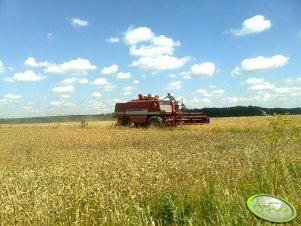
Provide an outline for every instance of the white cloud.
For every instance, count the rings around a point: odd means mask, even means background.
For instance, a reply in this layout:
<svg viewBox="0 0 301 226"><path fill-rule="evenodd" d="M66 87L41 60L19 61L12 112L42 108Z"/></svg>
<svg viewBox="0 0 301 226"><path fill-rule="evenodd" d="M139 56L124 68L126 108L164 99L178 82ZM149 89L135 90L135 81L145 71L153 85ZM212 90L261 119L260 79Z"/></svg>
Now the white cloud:
<svg viewBox="0 0 301 226"><path fill-rule="evenodd" d="M218 89L211 92L213 95L220 96L221 96L226 92L222 89Z"/></svg>
<svg viewBox="0 0 301 226"><path fill-rule="evenodd" d="M171 46L162 46L146 45L148 46L143 45L139 47L134 46L130 47L130 55L137 56L151 57L155 57L163 55L173 55L174 53L174 48Z"/></svg>
<svg viewBox="0 0 301 226"><path fill-rule="evenodd" d="M159 46L165 46L169 47L168 46L172 47L176 46L180 46L180 42L178 41L174 41L174 40L163 35L159 35L161 36L156 37L155 36L153 40L152 40L154 45Z"/></svg>
<svg viewBox="0 0 301 226"><path fill-rule="evenodd" d="M72 26L79 27L84 27L88 26L88 21L78 18L71 18L70 21L72 25Z"/></svg>
<svg viewBox="0 0 301 226"><path fill-rule="evenodd" d="M264 78L256 78L250 77L252 78L249 78L244 82L249 85L254 85L259 84L264 82Z"/></svg>
<svg viewBox="0 0 301 226"><path fill-rule="evenodd" d="M209 92L204 89L201 89L201 88L196 91L196 92L200 94L205 97L209 97L213 96L213 95L209 93Z"/></svg>
<svg viewBox="0 0 301 226"><path fill-rule="evenodd" d="M101 74L107 75L112 74L117 72L119 67L117 66L119 65L114 64L108 67L104 67L101 72Z"/></svg>
<svg viewBox="0 0 301 226"><path fill-rule="evenodd" d="M245 81L246 86L247 84L249 88L249 89L257 91L268 90L272 90L276 88L277 87L273 84L269 82L267 82L263 79L265 78L250 78Z"/></svg>
<svg viewBox="0 0 301 226"><path fill-rule="evenodd" d="M26 70L28 71L17 73L16 72L12 79L14 81L30 82L33 81L40 81L46 79L46 77L42 76L37 74L31 70ZM9 81L8 78L7 81Z"/></svg>
<svg viewBox="0 0 301 226"><path fill-rule="evenodd" d="M74 91L74 86L70 85L66 85L68 86L57 86L52 89L53 92L58 93L73 93Z"/></svg>
<svg viewBox="0 0 301 226"><path fill-rule="evenodd" d="M150 28L144 27L140 27L136 28L130 27L126 32L124 36L124 40L126 44L130 45L129 51L130 55L139 57L138 59L132 62L131 66L134 66L146 71L156 72L164 70L171 70L179 68L185 65L186 62L190 60L190 57L178 58L174 56L175 47L180 46L180 42L172 39L163 35L157 36L152 32Z"/></svg>
<svg viewBox="0 0 301 226"><path fill-rule="evenodd" d="M25 111L30 112L36 112L36 110L31 106L25 106L23 107Z"/></svg>
<svg viewBox="0 0 301 226"><path fill-rule="evenodd" d="M135 89L136 91L136 87L127 86L122 89L123 95L127 95L131 94Z"/></svg>
<svg viewBox="0 0 301 226"><path fill-rule="evenodd" d="M278 94L289 94L291 91L292 90L288 87L278 87L280 88L275 88L274 92Z"/></svg>
<svg viewBox="0 0 301 226"><path fill-rule="evenodd" d="M49 103L51 106L60 107L58 106L73 107L79 107L75 104L63 101L52 101Z"/></svg>
<svg viewBox="0 0 301 226"><path fill-rule="evenodd" d="M283 66L288 63L289 58L281 55L275 55L275 56L264 58L266 57L260 56L253 58L245 59L242 61L240 66L235 67L235 68L232 72L233 75L239 75L247 72L262 71L277 68Z"/></svg>
<svg viewBox="0 0 301 226"><path fill-rule="evenodd" d="M168 77L173 78L177 77L176 76L175 74L169 74Z"/></svg>
<svg viewBox="0 0 301 226"><path fill-rule="evenodd" d="M6 82L14 82L14 79L11 77L4 77L2 80Z"/></svg>
<svg viewBox="0 0 301 226"><path fill-rule="evenodd" d="M88 106L94 109L100 109L105 107L103 103L98 101L92 100L91 99L88 103Z"/></svg>
<svg viewBox="0 0 301 226"><path fill-rule="evenodd" d="M187 99L183 97L184 105L185 103L186 107L191 108L200 108L206 106L211 105L212 102L211 99L207 98L208 97L202 98L193 97L191 98L187 98ZM181 99L179 98L176 99L180 100L182 99L182 96Z"/></svg>
<svg viewBox="0 0 301 226"><path fill-rule="evenodd" d="M172 82L164 89L169 91L178 90L182 88L181 81L175 81L177 82Z"/></svg>
<svg viewBox="0 0 301 226"><path fill-rule="evenodd" d="M208 98L204 98L202 101L205 103L203 104L207 104L211 103L211 100Z"/></svg>
<svg viewBox="0 0 301 226"><path fill-rule="evenodd" d="M3 73L5 70L4 66L1 60L0 61L0 73Z"/></svg>
<svg viewBox="0 0 301 226"><path fill-rule="evenodd" d="M201 64L195 64L192 66L190 71L182 73L183 74L185 78L189 79L194 78L209 78L213 76L215 69L215 64L211 62L205 62Z"/></svg>
<svg viewBox="0 0 301 226"><path fill-rule="evenodd" d="M297 85L295 84L301 85L301 77L293 78L289 77L284 81L288 84L294 84Z"/></svg>
<svg viewBox="0 0 301 226"><path fill-rule="evenodd" d="M124 41L128 44L131 45L135 45L141 42L148 41L152 40L153 39L155 35L154 34L151 30L150 28L144 27L140 27L136 28L130 27L126 32L124 37Z"/></svg>
<svg viewBox="0 0 301 226"><path fill-rule="evenodd" d="M113 85L109 82L108 82L106 78L98 78L94 80L91 84L99 87L99 89L100 87L102 91L111 91L116 87Z"/></svg>
<svg viewBox="0 0 301 226"><path fill-rule="evenodd" d="M70 98L71 96L67 94L62 94L64 95L60 95L61 98L66 99Z"/></svg>
<svg viewBox="0 0 301 226"><path fill-rule="evenodd" d="M111 37L105 40L108 42L111 43L118 43L120 41L118 37Z"/></svg>
<svg viewBox="0 0 301 226"><path fill-rule="evenodd" d="M150 71L155 71L168 70L177 69L185 65L190 59L189 57L178 58L176 57L165 55L161 55L163 56L153 57L142 57L132 63L132 66L136 66L142 69Z"/></svg>
<svg viewBox="0 0 301 226"><path fill-rule="evenodd" d="M24 97L21 95L17 95L10 93L6 94L6 96L5 94L4 99L9 100L14 100L21 99Z"/></svg>
<svg viewBox="0 0 301 226"><path fill-rule="evenodd" d="M52 101L51 100L50 105L55 106L61 106L65 103L62 101Z"/></svg>
<svg viewBox="0 0 301 226"><path fill-rule="evenodd" d="M49 65L44 71L45 73L58 74L65 74L67 73L75 75L87 75L88 71L92 70L96 70L97 68L96 66L91 64L89 60L85 59L78 58L78 59L68 61L61 64L57 64Z"/></svg>
<svg viewBox="0 0 301 226"><path fill-rule="evenodd" d="M100 92L95 92L91 94L93 95L92 96L97 98L101 98L102 96Z"/></svg>
<svg viewBox="0 0 301 226"><path fill-rule="evenodd" d="M124 72L119 72L117 75L117 79L130 79L131 77L131 73L130 72L122 73Z"/></svg>
<svg viewBox="0 0 301 226"><path fill-rule="evenodd" d="M47 39L50 41L54 39L54 34L52 33L48 33L47 35Z"/></svg>
<svg viewBox="0 0 301 226"><path fill-rule="evenodd" d="M61 81L61 84L67 85L71 85L76 83L83 84L88 84L89 82L89 80L85 78L71 77L72 78L67 78Z"/></svg>
<svg viewBox="0 0 301 226"><path fill-rule="evenodd" d="M271 26L271 21L266 19L265 18L264 16L260 15L256 15L256 16L246 19L242 24L242 28L240 29L229 29L231 30L225 32L229 33L232 33L237 36L243 36L251 34L259 33L264 31L270 28Z"/></svg>
<svg viewBox="0 0 301 226"><path fill-rule="evenodd" d="M233 97L229 97L222 99L231 105L233 106L238 105L239 99L238 97L234 96Z"/></svg>
<svg viewBox="0 0 301 226"><path fill-rule="evenodd" d="M106 78L97 78L97 80L96 78L92 84L95 85L99 85L100 86L105 85L109 83Z"/></svg>
<svg viewBox="0 0 301 226"><path fill-rule="evenodd" d="M24 65L32 67L48 67L50 64L46 61L40 62L36 62L35 58L34 57L30 57L26 59L24 63Z"/></svg>
<svg viewBox="0 0 301 226"><path fill-rule="evenodd" d="M198 89L196 92L200 94L205 97L211 97L215 96L219 97L223 95L226 92L222 89L217 89L210 92L209 92L204 89Z"/></svg>

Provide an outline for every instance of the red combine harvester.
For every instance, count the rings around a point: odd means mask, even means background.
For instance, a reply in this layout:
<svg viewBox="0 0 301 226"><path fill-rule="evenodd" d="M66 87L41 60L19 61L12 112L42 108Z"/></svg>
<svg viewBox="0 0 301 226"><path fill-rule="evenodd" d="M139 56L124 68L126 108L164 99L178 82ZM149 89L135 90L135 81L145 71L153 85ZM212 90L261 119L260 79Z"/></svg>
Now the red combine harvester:
<svg viewBox="0 0 301 226"><path fill-rule="evenodd" d="M150 96L152 95L145 96L141 94L138 95L139 99L134 99L126 103L116 103L114 115L117 117L117 124L122 125L130 125L133 123L136 127L141 126L154 126L159 127L163 125L170 126L197 124L209 123L209 118L203 113L193 113L185 112L186 108L183 102L180 107L179 104L175 99L175 98L168 93L167 97L160 99L159 96Z"/></svg>

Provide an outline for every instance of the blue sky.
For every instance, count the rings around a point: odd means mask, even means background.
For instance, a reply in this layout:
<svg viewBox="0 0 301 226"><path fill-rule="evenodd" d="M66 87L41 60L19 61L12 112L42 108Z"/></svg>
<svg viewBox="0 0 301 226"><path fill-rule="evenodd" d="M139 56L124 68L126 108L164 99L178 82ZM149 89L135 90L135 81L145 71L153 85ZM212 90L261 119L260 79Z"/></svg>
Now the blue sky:
<svg viewBox="0 0 301 226"><path fill-rule="evenodd" d="M243 1L194 0L190 1L168 0L164 1L118 0L109 1L33 0L22 1L12 0L0 0L0 118L76 114L94 114L112 112L116 102L129 100L136 97L138 93L159 95L163 97L170 91L177 98L183 98L187 107L223 107L241 105L254 105L266 107L300 107L301 97L301 2L297 0L265 0Z"/></svg>

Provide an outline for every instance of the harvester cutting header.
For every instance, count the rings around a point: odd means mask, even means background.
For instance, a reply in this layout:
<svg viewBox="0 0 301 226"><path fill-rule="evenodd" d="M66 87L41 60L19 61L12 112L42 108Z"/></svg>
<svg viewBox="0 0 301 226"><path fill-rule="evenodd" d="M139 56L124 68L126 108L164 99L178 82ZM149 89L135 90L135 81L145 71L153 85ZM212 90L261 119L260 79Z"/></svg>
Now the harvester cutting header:
<svg viewBox="0 0 301 226"><path fill-rule="evenodd" d="M166 97L162 99L158 96L153 96L149 94L147 97L142 94L138 94L138 99L134 99L125 103L116 103L114 113L117 118L117 124L122 125L129 125L134 124L136 127L141 126L154 126L159 127L163 125L169 126L173 126L193 124L198 124L209 123L209 118L203 113L199 113L185 112L186 108L182 101L181 106L176 100L169 92Z"/></svg>

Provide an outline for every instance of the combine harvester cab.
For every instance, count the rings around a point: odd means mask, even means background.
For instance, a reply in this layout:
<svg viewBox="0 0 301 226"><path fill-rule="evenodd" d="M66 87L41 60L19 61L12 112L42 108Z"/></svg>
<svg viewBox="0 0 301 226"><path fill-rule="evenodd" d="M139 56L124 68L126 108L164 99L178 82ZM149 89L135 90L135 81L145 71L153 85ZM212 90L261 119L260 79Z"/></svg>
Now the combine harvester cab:
<svg viewBox="0 0 301 226"><path fill-rule="evenodd" d="M134 99L125 103L116 103L114 115L117 117L117 125L129 125L134 124L136 127L141 126L147 127L148 126L154 126L159 127L163 125L169 126L173 126L194 124L198 124L209 123L209 118L203 113L195 113L185 112L186 109L184 104L182 103L180 108L178 101L174 100L176 99L168 93L167 97L160 99L157 95L153 97L149 94L147 97L142 94L138 94L138 99Z"/></svg>

